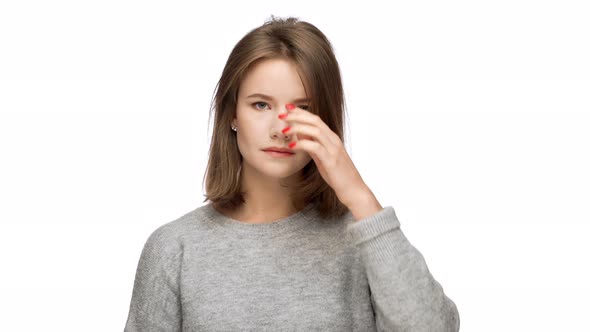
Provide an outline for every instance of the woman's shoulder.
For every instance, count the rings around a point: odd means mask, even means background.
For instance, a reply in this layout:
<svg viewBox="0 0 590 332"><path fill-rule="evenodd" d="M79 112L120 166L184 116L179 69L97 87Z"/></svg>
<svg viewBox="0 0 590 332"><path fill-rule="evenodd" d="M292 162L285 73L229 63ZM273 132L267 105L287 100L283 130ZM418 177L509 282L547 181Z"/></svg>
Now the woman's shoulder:
<svg viewBox="0 0 590 332"><path fill-rule="evenodd" d="M201 206L183 214L176 218L158 226L156 229L151 232L146 242L146 246L157 247L180 247L186 237L197 236L203 233L202 231L205 227L203 211L204 206Z"/></svg>

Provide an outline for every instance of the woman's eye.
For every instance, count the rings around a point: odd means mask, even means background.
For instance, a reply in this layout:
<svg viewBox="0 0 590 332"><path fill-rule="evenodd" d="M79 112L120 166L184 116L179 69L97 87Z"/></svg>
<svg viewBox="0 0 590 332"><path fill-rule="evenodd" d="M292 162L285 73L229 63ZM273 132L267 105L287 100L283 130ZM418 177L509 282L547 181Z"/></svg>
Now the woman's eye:
<svg viewBox="0 0 590 332"><path fill-rule="evenodd" d="M255 107L260 104L267 105L268 105L267 103L263 102L258 102L251 104L256 108L258 109L258 107Z"/></svg>
<svg viewBox="0 0 590 332"><path fill-rule="evenodd" d="M261 103L263 106L261 107L264 107L264 105L268 106L268 104L264 102L256 102L252 104L256 109L261 109L258 107ZM298 107L303 109L305 110L309 110L309 106L307 105L299 105Z"/></svg>

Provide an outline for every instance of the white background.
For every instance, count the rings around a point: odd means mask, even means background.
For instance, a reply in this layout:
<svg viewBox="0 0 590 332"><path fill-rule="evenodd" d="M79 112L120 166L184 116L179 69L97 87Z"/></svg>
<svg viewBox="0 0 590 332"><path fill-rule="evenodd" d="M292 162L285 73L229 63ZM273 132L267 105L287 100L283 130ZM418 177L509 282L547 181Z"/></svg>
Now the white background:
<svg viewBox="0 0 590 332"><path fill-rule="evenodd" d="M394 206L407 238L422 252L432 273L459 308L462 331L589 331L589 301L590 143L590 11L583 1L417 1L398 3L294 1L282 4L275 1L221 2L149 1L10 1L0 3L0 263L1 331L122 331L126 322L137 263L144 243L153 230L203 204L203 179L209 146L208 113L215 85L231 50L241 37L271 16L296 16L317 26L331 41L341 67L348 109L346 146L362 176L383 206Z"/></svg>

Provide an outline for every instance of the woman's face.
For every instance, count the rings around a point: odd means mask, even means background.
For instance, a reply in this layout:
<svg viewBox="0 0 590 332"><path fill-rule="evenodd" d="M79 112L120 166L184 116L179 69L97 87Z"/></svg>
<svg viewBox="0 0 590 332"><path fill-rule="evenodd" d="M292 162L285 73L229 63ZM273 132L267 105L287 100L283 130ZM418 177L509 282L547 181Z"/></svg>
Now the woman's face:
<svg viewBox="0 0 590 332"><path fill-rule="evenodd" d="M307 152L299 150L289 158L276 158L262 150L271 147L280 147L287 148L292 136L288 131L285 135L280 131L288 126L287 122L278 118L279 114L286 112L286 104L291 103L303 109L307 109L308 101L302 82L293 64L283 59L265 59L253 66L244 78L239 88L236 112L232 125L237 126L237 143L243 159L243 168L251 168L260 174L274 178L284 178L295 175L312 159ZM297 139L303 138L312 139L305 135L297 135ZM251 96L255 94L262 94L270 97Z"/></svg>

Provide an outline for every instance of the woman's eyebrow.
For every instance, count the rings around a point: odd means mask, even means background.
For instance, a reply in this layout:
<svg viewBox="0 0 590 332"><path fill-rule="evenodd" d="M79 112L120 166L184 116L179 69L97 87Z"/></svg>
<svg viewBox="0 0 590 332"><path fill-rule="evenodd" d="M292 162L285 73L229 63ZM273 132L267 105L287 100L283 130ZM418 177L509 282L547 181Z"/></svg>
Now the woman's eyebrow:
<svg viewBox="0 0 590 332"><path fill-rule="evenodd" d="M274 101L274 98L270 96L265 95L260 93L255 93L253 94L248 96L247 98L253 98L255 97L264 99L272 101ZM295 99L294 102L308 102L311 100L308 98L297 98L299 99Z"/></svg>

